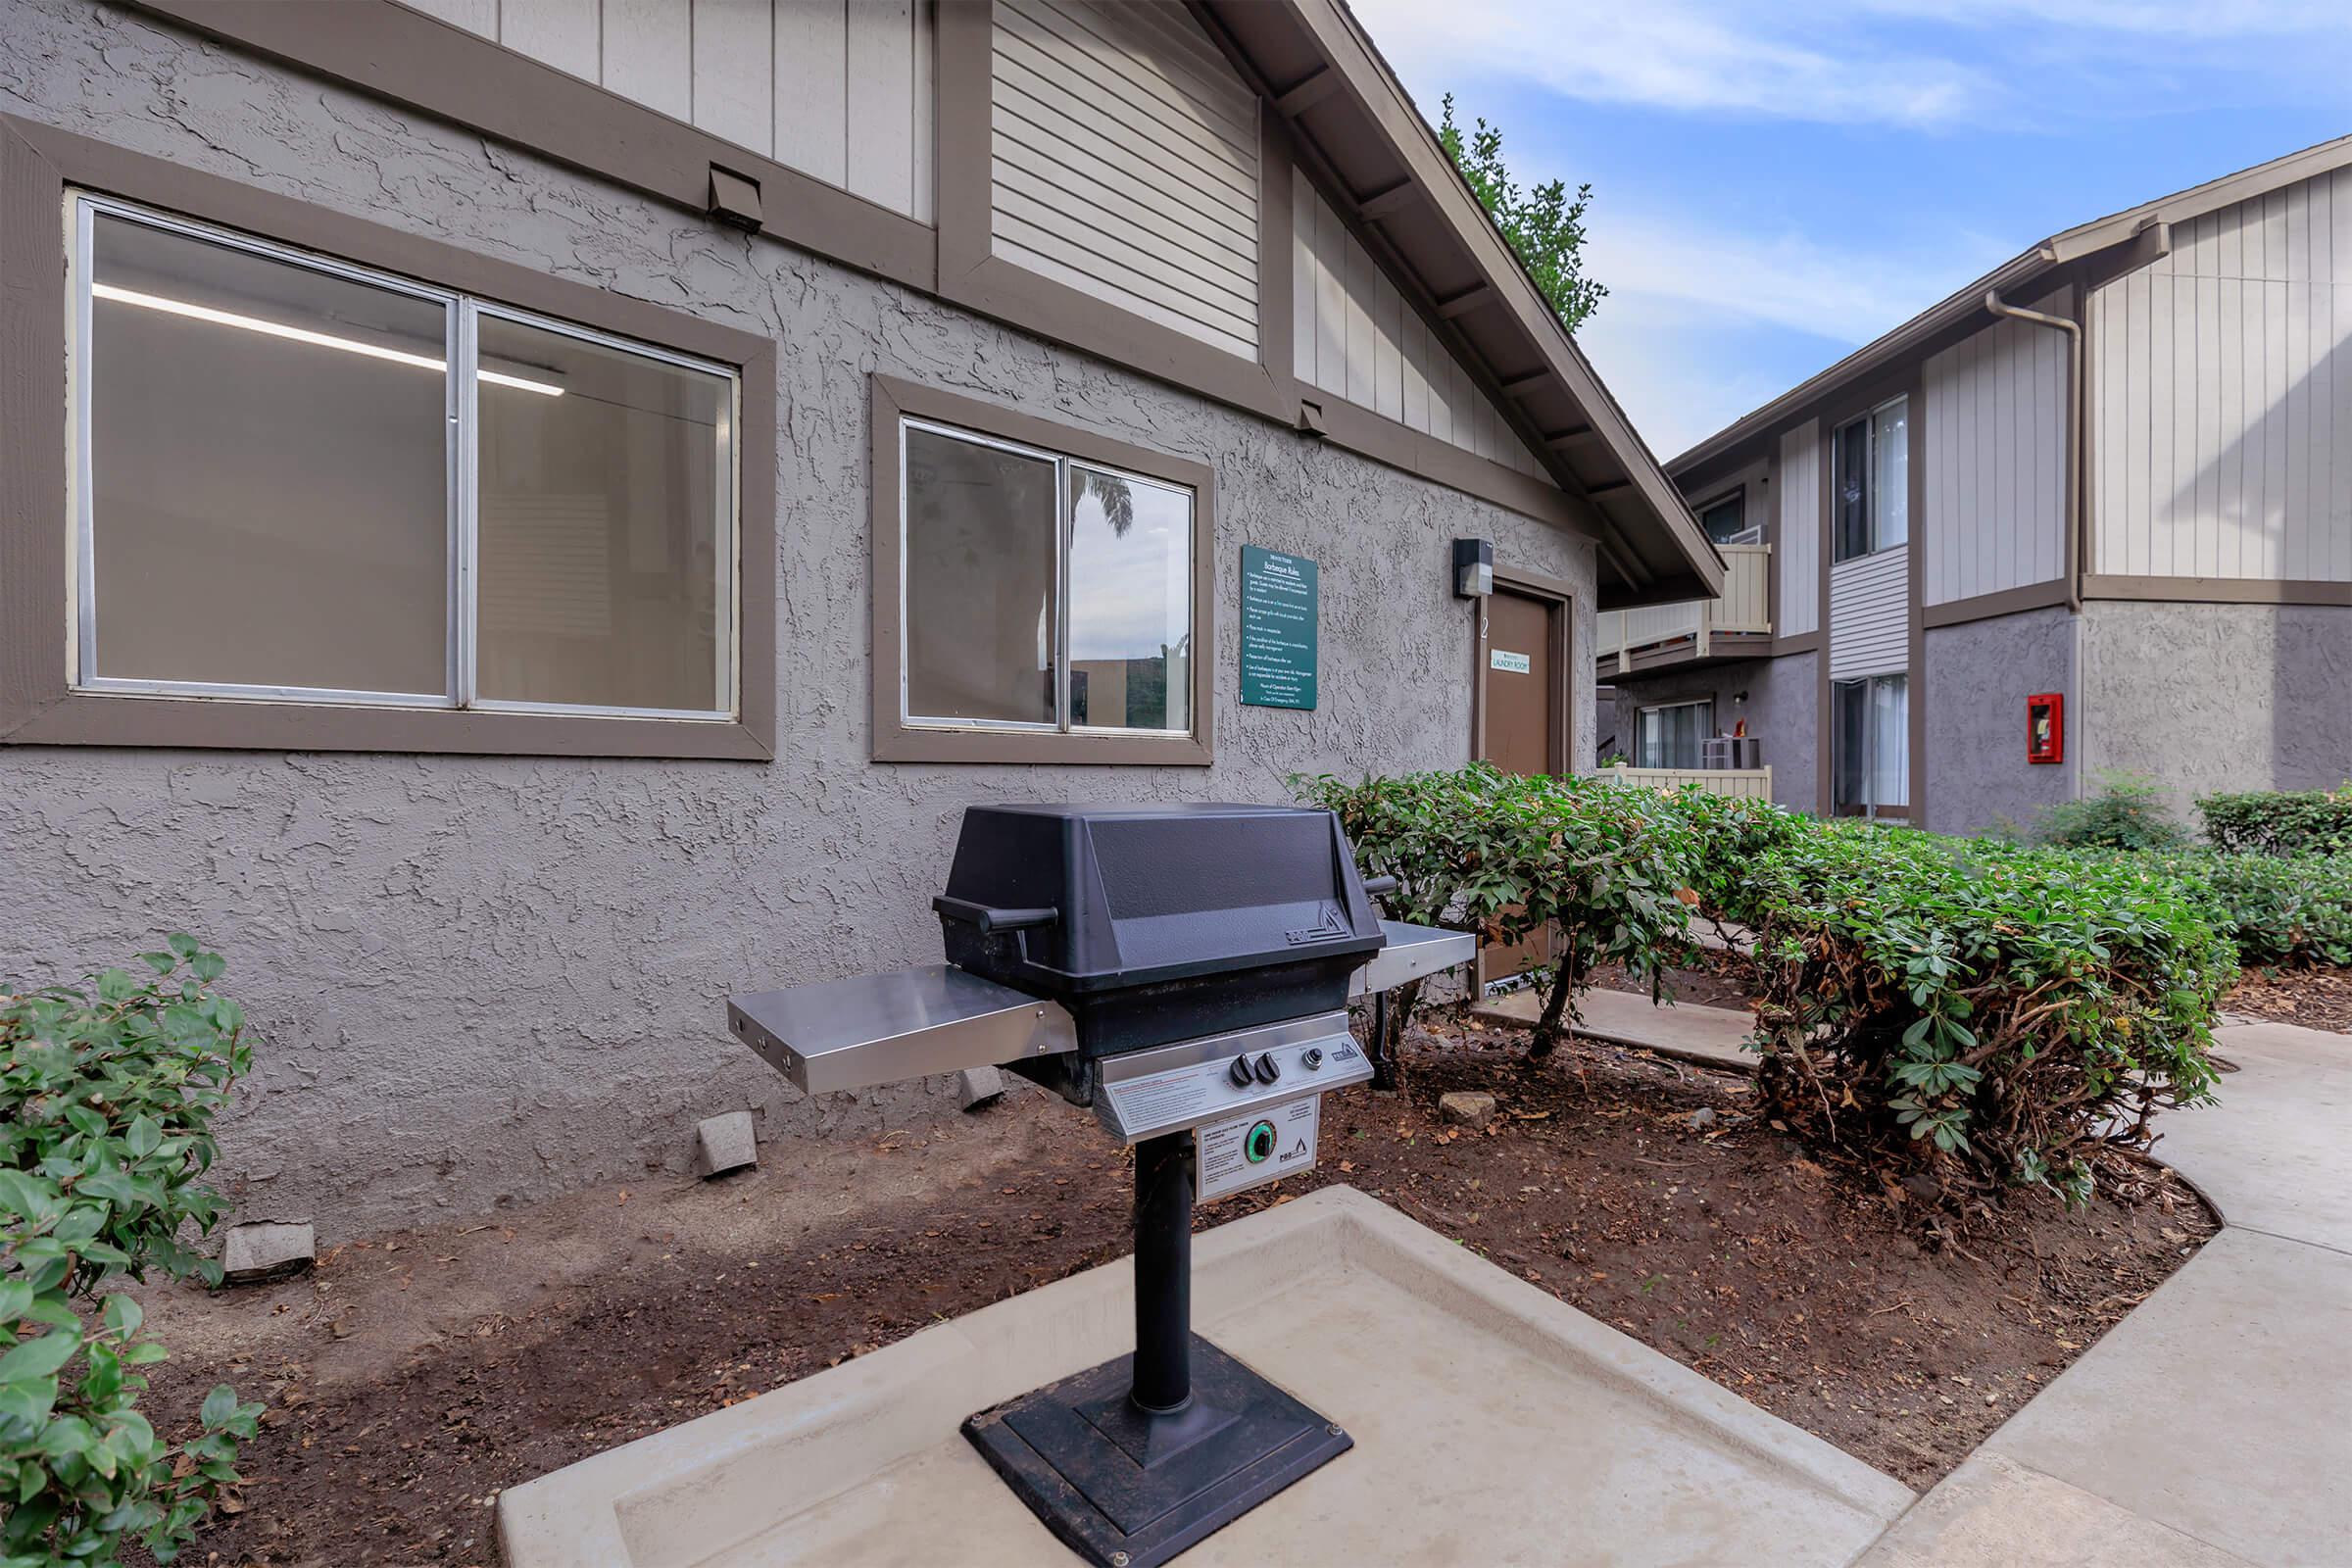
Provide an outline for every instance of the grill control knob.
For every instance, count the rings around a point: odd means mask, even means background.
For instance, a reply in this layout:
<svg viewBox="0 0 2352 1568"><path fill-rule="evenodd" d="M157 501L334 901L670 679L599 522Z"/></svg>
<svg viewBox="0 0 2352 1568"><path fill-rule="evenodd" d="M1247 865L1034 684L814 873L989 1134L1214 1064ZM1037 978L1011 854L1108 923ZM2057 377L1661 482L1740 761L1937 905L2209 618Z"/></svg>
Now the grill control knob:
<svg viewBox="0 0 2352 1568"><path fill-rule="evenodd" d="M1310 1071L1319 1069L1323 1059L1323 1053L1321 1048L1310 1048L1301 1054L1301 1066Z"/></svg>
<svg viewBox="0 0 2352 1568"><path fill-rule="evenodd" d="M1250 1086L1253 1080L1252 1068L1249 1057L1245 1054L1236 1058L1229 1068L1228 1075L1235 1086L1246 1089Z"/></svg>
<svg viewBox="0 0 2352 1568"><path fill-rule="evenodd" d="M1280 1077L1280 1069L1270 1053L1259 1054L1253 1065L1254 1076L1260 1084L1271 1085Z"/></svg>

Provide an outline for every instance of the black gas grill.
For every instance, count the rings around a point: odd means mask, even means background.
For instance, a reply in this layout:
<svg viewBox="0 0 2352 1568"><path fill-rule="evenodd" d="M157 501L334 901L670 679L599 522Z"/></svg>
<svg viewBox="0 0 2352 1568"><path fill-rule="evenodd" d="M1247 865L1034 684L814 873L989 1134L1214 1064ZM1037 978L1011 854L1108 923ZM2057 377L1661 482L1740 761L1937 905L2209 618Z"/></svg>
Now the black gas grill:
<svg viewBox="0 0 2352 1568"><path fill-rule="evenodd" d="M1378 920L1337 819L1330 811L1233 805L1121 806L1034 805L969 808L938 911L949 963L738 997L729 1003L732 1029L808 1092L845 1089L989 1064L1004 1064L1064 1095L1136 1149L1136 1351L970 1417L965 1435L1056 1537L1103 1568L1147 1568L1163 1561L1351 1446L1346 1432L1189 1331L1190 1235L1193 1204L1312 1168L1322 1093L1371 1077L1371 1065L1347 1026L1347 1002L1470 958L1470 937Z"/></svg>

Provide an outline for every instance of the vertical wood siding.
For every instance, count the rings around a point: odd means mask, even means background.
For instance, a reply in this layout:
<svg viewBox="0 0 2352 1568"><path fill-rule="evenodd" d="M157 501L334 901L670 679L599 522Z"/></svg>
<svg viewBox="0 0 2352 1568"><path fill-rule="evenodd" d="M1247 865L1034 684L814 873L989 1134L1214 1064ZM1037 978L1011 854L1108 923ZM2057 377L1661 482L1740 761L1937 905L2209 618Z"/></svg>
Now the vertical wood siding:
<svg viewBox="0 0 2352 1568"><path fill-rule="evenodd" d="M1908 602L1910 550L1899 546L1831 566L1830 665L1832 679L1904 671L1908 664Z"/></svg>
<svg viewBox="0 0 2352 1568"><path fill-rule="evenodd" d="M2093 404L2091 569L2105 574L2352 582L2352 170L2338 170L2175 226L2173 254L2100 287L2090 300Z"/></svg>
<svg viewBox="0 0 2352 1568"><path fill-rule="evenodd" d="M2067 340L2058 330L2012 319L1999 321L1930 358L1924 366L1924 603L1934 605L2056 579L2064 572L2064 503ZM2054 295L2029 307L2054 313L2063 302Z"/></svg>
<svg viewBox="0 0 2352 1568"><path fill-rule="evenodd" d="M1537 477L1546 472L1482 390L1401 294L1302 171L1294 171L1292 184L1294 341L1292 373L1300 382L1320 388L1431 436Z"/></svg>
<svg viewBox="0 0 2352 1568"><path fill-rule="evenodd" d="M1258 354L1259 193L1256 98L1187 13L1177 7L1113 5L1095 0L998 0L993 37L993 247L994 255L1252 362Z"/></svg>
<svg viewBox="0 0 2352 1568"><path fill-rule="evenodd" d="M1777 635L1788 636L1810 633L1820 629L1819 579L1821 539L1819 427L1816 419L1785 432L1781 438L1775 526L1769 541L1775 549L1780 591Z"/></svg>
<svg viewBox="0 0 2352 1568"><path fill-rule="evenodd" d="M412 0L417 9L920 221L932 221L934 124L932 74L933 0Z"/></svg>

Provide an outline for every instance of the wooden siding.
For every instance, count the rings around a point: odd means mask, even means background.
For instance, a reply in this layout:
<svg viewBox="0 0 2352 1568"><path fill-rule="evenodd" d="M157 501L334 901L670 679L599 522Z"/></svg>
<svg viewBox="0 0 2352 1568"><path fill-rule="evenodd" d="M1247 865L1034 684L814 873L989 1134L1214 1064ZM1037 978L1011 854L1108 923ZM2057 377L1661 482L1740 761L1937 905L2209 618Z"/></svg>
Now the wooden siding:
<svg viewBox="0 0 2352 1568"><path fill-rule="evenodd" d="M1813 419L1784 433L1780 445L1776 520L1772 538L1779 564L1779 605L1777 633L1782 636L1803 635L1819 630L1819 578L1822 526L1818 421Z"/></svg>
<svg viewBox="0 0 2352 1568"><path fill-rule="evenodd" d="M2089 307L2093 395L2091 571L2114 575L2352 582L2352 170L2338 170L2175 226L2172 254L2097 289Z"/></svg>
<svg viewBox="0 0 2352 1568"><path fill-rule="evenodd" d="M992 35L993 255L1252 362L1258 358L1259 182L1256 98L1188 14L1178 7L1111 5L1096 0L998 0Z"/></svg>
<svg viewBox="0 0 2352 1568"><path fill-rule="evenodd" d="M1924 366L1924 603L1936 605L2057 579L2065 572L2065 452L2068 339L2054 328L2007 318L1931 357ZM2063 310L2063 299L2054 296L2029 306L2051 314Z"/></svg>
<svg viewBox="0 0 2352 1568"><path fill-rule="evenodd" d="M1908 665L1908 635L1909 547L1899 546L1833 565L1831 579L1830 637L1830 671L1833 679L1905 671Z"/></svg>
<svg viewBox="0 0 2352 1568"><path fill-rule="evenodd" d="M1537 477L1547 472L1473 379L1401 294L1301 169L1292 177L1294 351L1293 374L1299 382L1322 389L1426 434Z"/></svg>
<svg viewBox="0 0 2352 1568"><path fill-rule="evenodd" d="M932 0L410 0L424 12L922 222L932 221L935 97L932 84Z"/></svg>

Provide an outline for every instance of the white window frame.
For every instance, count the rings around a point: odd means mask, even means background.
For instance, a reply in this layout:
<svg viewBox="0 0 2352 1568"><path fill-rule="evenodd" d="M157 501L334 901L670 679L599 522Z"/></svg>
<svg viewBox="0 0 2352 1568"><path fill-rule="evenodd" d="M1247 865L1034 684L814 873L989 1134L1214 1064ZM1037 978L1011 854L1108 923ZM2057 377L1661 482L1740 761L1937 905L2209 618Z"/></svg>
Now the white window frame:
<svg viewBox="0 0 2352 1568"><path fill-rule="evenodd" d="M903 413L899 418L899 598L898 700L900 723L907 729L1169 739L1191 738L1199 732L1189 666L1184 686L1188 723L1183 729L1073 724L1070 720L1070 558L1074 520L1073 467L1107 474L1129 483L1184 497L1187 508L1187 638L1192 642L1194 661L1202 657L1199 636L1198 569L1200 498L1196 488L1082 457L1077 457L929 417ZM906 437L910 429L1004 451L1054 466L1055 549L1054 640L1055 722L942 717L914 713L910 698L910 619L908 602L911 492Z"/></svg>
<svg viewBox="0 0 2352 1568"><path fill-rule="evenodd" d="M1634 740L1635 760L1634 766L1650 767L1673 771L1696 770L1697 763L1690 769L1682 769L1669 762L1645 762L1640 759L1644 742L1642 719L1653 713L1661 714L1679 709L1693 708L1706 710L1707 724L1711 728L1713 720L1714 698L1709 697L1672 703L1643 706L1637 710ZM1702 735L1699 761L1703 762L1703 742L1709 737Z"/></svg>
<svg viewBox="0 0 2352 1568"><path fill-rule="evenodd" d="M73 440L69 685L72 691L110 696L228 699L237 701L735 723L741 717L742 592L741 375L735 368L220 227L90 191L69 190L66 198L71 233L69 295L73 317L69 351ZM448 489L447 694L426 694L105 676L95 673L102 614L96 575L93 472L93 303L95 220L99 214L436 304L444 311L445 467ZM713 709L680 710L488 699L476 691L478 519L478 321L485 316L725 379L728 389L718 426L715 495L726 499L725 547L718 552L717 599L727 612L727 635L717 640Z"/></svg>

